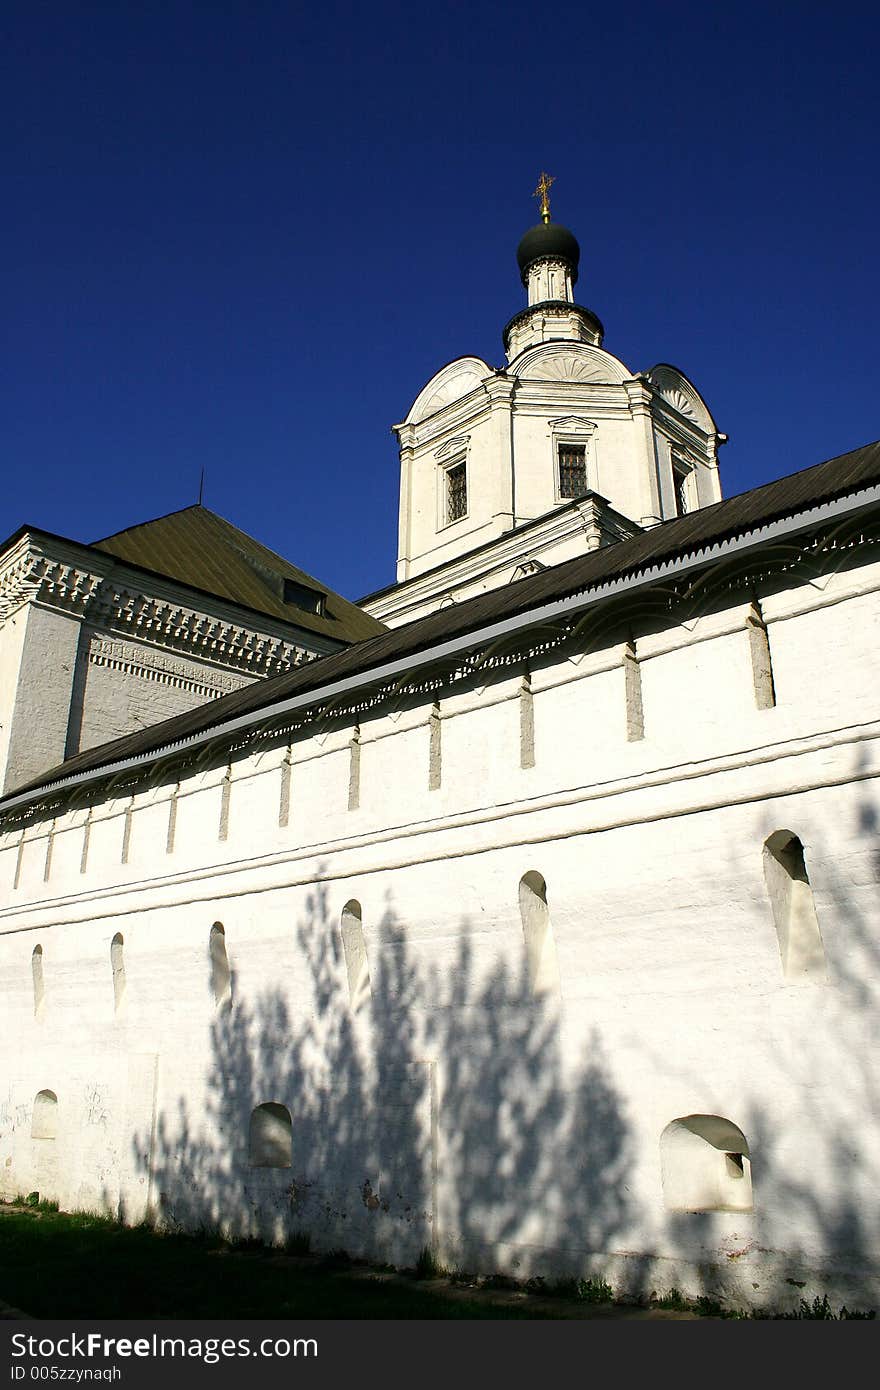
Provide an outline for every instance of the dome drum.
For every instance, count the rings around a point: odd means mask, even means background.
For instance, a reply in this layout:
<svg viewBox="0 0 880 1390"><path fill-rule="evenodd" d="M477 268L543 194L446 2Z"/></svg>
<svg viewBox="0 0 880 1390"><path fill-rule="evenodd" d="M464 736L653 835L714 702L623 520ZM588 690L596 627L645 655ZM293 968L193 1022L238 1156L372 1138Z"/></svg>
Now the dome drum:
<svg viewBox="0 0 880 1390"><path fill-rule="evenodd" d="M505 326L502 336L505 352L509 353L511 340L517 330L536 315L541 315L548 319L559 318L571 319L572 314L582 322L585 330L582 340L601 346L604 338L604 328L602 323L594 313L585 307L563 300L545 300L529 306L515 314ZM566 333L563 337L567 338L571 335Z"/></svg>

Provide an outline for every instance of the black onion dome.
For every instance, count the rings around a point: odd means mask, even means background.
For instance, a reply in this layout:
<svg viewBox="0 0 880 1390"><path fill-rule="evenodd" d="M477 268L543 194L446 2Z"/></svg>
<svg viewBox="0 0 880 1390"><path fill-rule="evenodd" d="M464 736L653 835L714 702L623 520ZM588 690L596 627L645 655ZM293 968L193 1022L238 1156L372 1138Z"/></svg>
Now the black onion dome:
<svg viewBox="0 0 880 1390"><path fill-rule="evenodd" d="M580 252L580 247L573 233L563 226L552 222L546 223L542 222L529 229L523 236L517 249L517 259L523 283L527 283L528 268L534 261L546 257L557 258L564 261L570 266L572 285L577 281Z"/></svg>

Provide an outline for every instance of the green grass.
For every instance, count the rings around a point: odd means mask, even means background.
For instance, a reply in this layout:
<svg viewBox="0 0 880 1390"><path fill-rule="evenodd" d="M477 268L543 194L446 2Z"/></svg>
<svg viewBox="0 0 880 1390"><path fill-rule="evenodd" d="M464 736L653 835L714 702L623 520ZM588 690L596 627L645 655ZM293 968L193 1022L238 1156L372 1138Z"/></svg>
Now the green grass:
<svg viewBox="0 0 880 1390"><path fill-rule="evenodd" d="M15 1203L30 1208L43 1212L58 1212L59 1208L57 1201L52 1201L48 1199L40 1199L39 1191L33 1191L25 1196L21 1195L15 1198Z"/></svg>
<svg viewBox="0 0 880 1390"><path fill-rule="evenodd" d="M602 1278L517 1281L500 1274L476 1281L461 1272L444 1271L426 1246L409 1277L354 1261L343 1249L309 1258L309 1233L293 1232L284 1250L268 1248L252 1238L226 1242L216 1232L200 1235L162 1234L146 1226L128 1228L111 1219L83 1213L58 1213L57 1205L30 1194L13 1205L0 1205L0 1297L37 1318L214 1318L533 1319L620 1315L624 1308L607 1309L614 1299L612 1287ZM874 1313L832 1309L826 1297L784 1313L747 1313L726 1308L706 1296L692 1301L675 1288L654 1296L642 1307L708 1316L836 1320L874 1317ZM424 1283L445 1277L445 1285ZM489 1298L489 1290L509 1297Z"/></svg>
<svg viewBox="0 0 880 1390"><path fill-rule="evenodd" d="M614 1301L614 1293L610 1284L602 1278L577 1278L559 1279L547 1282L539 1276L528 1281L527 1286L529 1291L553 1298L565 1299L588 1304L606 1304Z"/></svg>
<svg viewBox="0 0 880 1390"><path fill-rule="evenodd" d="M802 1297L796 1310L778 1312L762 1311L745 1312L741 1310L727 1308L708 1296L701 1296L693 1300L687 1298L677 1288L672 1288L665 1294L652 1296L651 1305L660 1309L691 1310L705 1316L729 1319L776 1320L874 1320L877 1311L851 1311L843 1304L836 1313L830 1306L827 1294L820 1300L817 1295L810 1305Z"/></svg>
<svg viewBox="0 0 880 1390"><path fill-rule="evenodd" d="M682 1311L691 1308L691 1303L677 1288L673 1287L666 1294L653 1295L652 1300L653 1305L661 1309Z"/></svg>
<svg viewBox="0 0 880 1390"><path fill-rule="evenodd" d="M460 1298L453 1300L410 1281L394 1282L378 1272L366 1278L367 1270L336 1251L305 1269L278 1259L283 1252L245 1243L233 1247L212 1236L161 1235L146 1227L126 1228L111 1220L82 1213L58 1213L34 1207L23 1210L0 1208L0 1292L6 1301L37 1317L250 1318L254 1317L432 1319L519 1319L546 1316L527 1307L501 1307ZM307 1238L296 1241L301 1250Z"/></svg>
<svg viewBox="0 0 880 1390"><path fill-rule="evenodd" d="M416 1262L415 1271L417 1279L433 1279L446 1276L448 1272L438 1263L431 1248L425 1245L421 1250Z"/></svg>
<svg viewBox="0 0 880 1390"><path fill-rule="evenodd" d="M876 1318L876 1311L851 1311L844 1305L836 1312L830 1307L827 1295L821 1300L816 1296L811 1304L802 1298L797 1309L793 1311L783 1313L779 1315L782 1319L793 1320L867 1320Z"/></svg>

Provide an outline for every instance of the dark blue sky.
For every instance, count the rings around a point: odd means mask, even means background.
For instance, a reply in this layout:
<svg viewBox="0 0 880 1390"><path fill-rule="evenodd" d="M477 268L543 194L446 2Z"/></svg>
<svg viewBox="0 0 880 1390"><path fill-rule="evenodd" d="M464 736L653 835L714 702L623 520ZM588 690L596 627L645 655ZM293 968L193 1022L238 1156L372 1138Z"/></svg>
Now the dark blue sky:
<svg viewBox="0 0 880 1390"><path fill-rule="evenodd" d="M726 496L880 437L874 365L877 295L878 8L868 5L566 4L273 3L27 3L2 7L2 140L6 186L0 240L5 313L2 535L26 521L86 541L195 501L201 466L207 468L206 504L352 598L392 581L396 554L398 459L390 429L442 363L470 351L502 364L501 327L525 303L513 256L519 236L537 217L531 194L542 167L556 175L552 214L574 230L583 247L578 297L604 320L607 347L635 370L670 360L692 377L731 441L720 456Z"/></svg>

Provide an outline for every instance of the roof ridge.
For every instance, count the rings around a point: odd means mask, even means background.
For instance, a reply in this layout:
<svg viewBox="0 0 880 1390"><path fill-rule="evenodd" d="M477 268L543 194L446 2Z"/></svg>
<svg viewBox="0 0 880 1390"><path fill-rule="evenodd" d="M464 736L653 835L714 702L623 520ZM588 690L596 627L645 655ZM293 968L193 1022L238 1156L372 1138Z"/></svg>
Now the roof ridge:
<svg viewBox="0 0 880 1390"><path fill-rule="evenodd" d="M189 511L203 511L222 520L226 520L201 503L197 502L168 512L129 526L87 543L93 546L99 546L106 542L146 527L182 514Z"/></svg>
<svg viewBox="0 0 880 1390"><path fill-rule="evenodd" d="M254 556L248 554L248 548L256 548L264 555L278 562L283 571L293 571L299 577L313 584L325 593L335 592L326 583L294 563L219 513L201 503L195 503L133 525L89 544L96 547L189 512L200 512L227 530L227 542L232 543L234 537L239 537L247 544L239 549L245 562L253 561ZM336 597L353 606L353 601L337 593Z"/></svg>
<svg viewBox="0 0 880 1390"><path fill-rule="evenodd" d="M255 610L336 641L353 641L384 629L384 625L334 589L330 583L306 571L221 514L198 502L124 529L91 544L89 548L103 556L108 555ZM323 604L313 611L287 597L286 586L290 582L323 596Z"/></svg>

